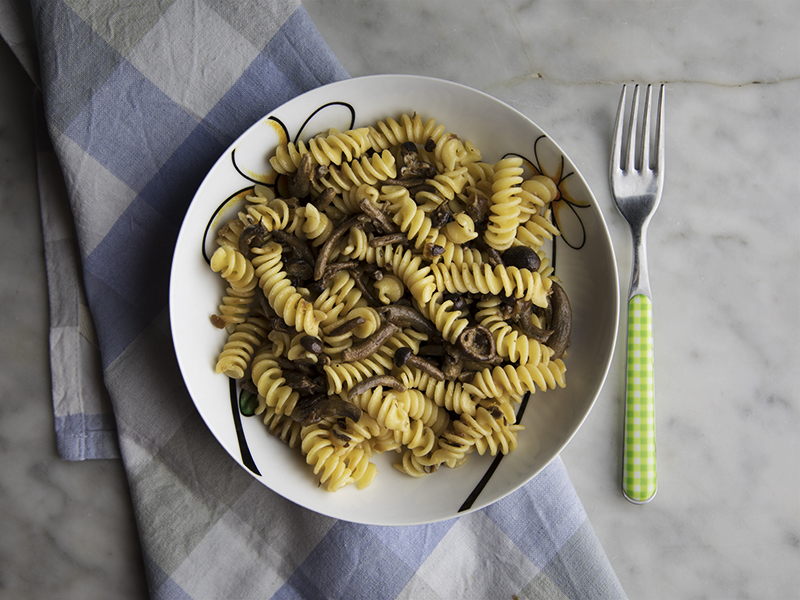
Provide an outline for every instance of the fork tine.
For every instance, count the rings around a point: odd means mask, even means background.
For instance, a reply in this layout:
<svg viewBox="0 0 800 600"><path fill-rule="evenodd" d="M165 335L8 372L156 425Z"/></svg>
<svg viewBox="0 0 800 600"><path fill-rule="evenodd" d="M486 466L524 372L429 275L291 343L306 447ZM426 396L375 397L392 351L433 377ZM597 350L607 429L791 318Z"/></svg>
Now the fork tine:
<svg viewBox="0 0 800 600"><path fill-rule="evenodd" d="M656 172L663 176L663 165L665 150L665 137L664 133L665 121L664 117L665 113L665 85L661 84L659 92L659 100L655 139L656 155L653 167Z"/></svg>
<svg viewBox="0 0 800 600"><path fill-rule="evenodd" d="M612 143L611 172L613 173L621 169L620 168L622 151L623 117L626 100L626 85L623 85L614 127L614 133Z"/></svg>
<svg viewBox="0 0 800 600"><path fill-rule="evenodd" d="M646 89L646 93L643 117L642 133L639 151L639 160L636 168L643 170L650 169L650 134L651 116L652 94L652 85L648 84ZM637 110L635 105L632 110Z"/></svg>
<svg viewBox="0 0 800 600"><path fill-rule="evenodd" d="M635 158L636 156L636 131L638 127L638 111L637 109L639 101L639 86L638 84L634 86L629 121L629 125L626 149L626 153L623 166L623 171L628 171L636 168Z"/></svg>

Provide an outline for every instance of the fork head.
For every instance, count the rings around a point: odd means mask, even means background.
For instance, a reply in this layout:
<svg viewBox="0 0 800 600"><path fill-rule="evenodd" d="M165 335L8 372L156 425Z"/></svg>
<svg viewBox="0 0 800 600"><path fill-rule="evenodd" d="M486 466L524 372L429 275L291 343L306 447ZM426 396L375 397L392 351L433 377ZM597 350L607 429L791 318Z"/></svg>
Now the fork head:
<svg viewBox="0 0 800 600"><path fill-rule="evenodd" d="M651 140L652 104L652 85L647 86L643 113L641 130L638 125L639 99L639 86L635 84L628 121L627 137L623 141L624 119L626 104L627 86L623 86L615 124L610 167L610 186L614 200L619 210L632 227L641 226L651 217L660 200L664 181L664 103L665 87L662 83L659 90L654 140Z"/></svg>

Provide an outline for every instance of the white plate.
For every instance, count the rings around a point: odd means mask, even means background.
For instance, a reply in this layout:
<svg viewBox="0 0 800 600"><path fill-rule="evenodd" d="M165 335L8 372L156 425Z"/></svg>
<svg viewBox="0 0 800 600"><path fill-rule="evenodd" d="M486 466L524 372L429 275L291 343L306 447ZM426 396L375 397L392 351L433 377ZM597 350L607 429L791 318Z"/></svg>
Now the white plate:
<svg viewBox="0 0 800 600"><path fill-rule="evenodd" d="M541 129L521 113L486 94L446 81L406 75L381 75L346 80L317 88L283 105L254 124L224 153L201 184L185 217L174 253L170 289L170 317L177 359L191 397L209 429L233 458L257 479L282 496L316 512L354 522L385 525L408 525L439 521L485 507L524 485L558 455L586 419L606 378L616 339L619 309L618 274L608 230L593 194L573 163ZM400 456L392 452L375 458L379 473L370 487L360 491L353 484L332 494L320 486L297 449L293 450L268 434L259 418L240 418L232 409L229 379L215 373L214 366L226 334L210 325L209 316L216 312L224 286L205 261L211 250L209 231L231 216L218 211L226 200L264 176L270 169L267 160L279 141L281 122L293 139L302 128L304 136L333 127L342 131L415 111L475 144L490 163L512 152L533 160L549 176L561 179L560 187L575 203L562 202L559 217L565 235L554 244L556 273L570 297L573 314L573 331L567 364L567 388L532 394L520 422L527 428L519 435L519 448L495 464L493 457L472 454L461 469L444 469L420 479L411 478L390 466ZM238 438L242 438L252 460L245 458Z"/></svg>

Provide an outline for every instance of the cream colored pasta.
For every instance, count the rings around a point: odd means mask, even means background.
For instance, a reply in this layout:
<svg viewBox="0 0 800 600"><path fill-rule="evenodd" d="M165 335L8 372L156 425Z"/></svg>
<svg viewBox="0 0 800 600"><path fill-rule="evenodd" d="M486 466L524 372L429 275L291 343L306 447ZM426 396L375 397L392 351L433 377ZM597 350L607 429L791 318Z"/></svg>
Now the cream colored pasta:
<svg viewBox="0 0 800 600"><path fill-rule="evenodd" d="M376 454L397 453L396 469L415 478L464 464L472 453L496 455L515 451L522 426L516 422L516 406L525 394L565 387L569 314L546 252L548 242L561 233L552 221L552 204L561 196L555 181L537 173L526 173L523 159L511 153L490 163L473 143L415 112L346 131L328 130L308 139L280 145L268 160L275 171L268 184L258 184L245 194L240 211L219 228L210 266L221 278L225 291L213 324L228 331L213 367L221 374L239 381L244 393L255 394L254 411L263 421L265 430L301 453L320 485L333 492L354 483L361 490L377 476Z"/></svg>

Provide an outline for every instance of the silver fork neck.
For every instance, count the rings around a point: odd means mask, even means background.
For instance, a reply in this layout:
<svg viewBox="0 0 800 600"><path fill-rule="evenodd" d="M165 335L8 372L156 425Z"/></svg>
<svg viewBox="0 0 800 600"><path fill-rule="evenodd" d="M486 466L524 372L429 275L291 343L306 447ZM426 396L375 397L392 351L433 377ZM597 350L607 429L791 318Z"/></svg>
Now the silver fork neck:
<svg viewBox="0 0 800 600"><path fill-rule="evenodd" d="M647 256L646 249L646 243L647 223L644 223L642 227L631 227L631 232L633 243L633 254L631 279L629 293L629 300L635 296L640 295L644 295L652 301L649 277Z"/></svg>

